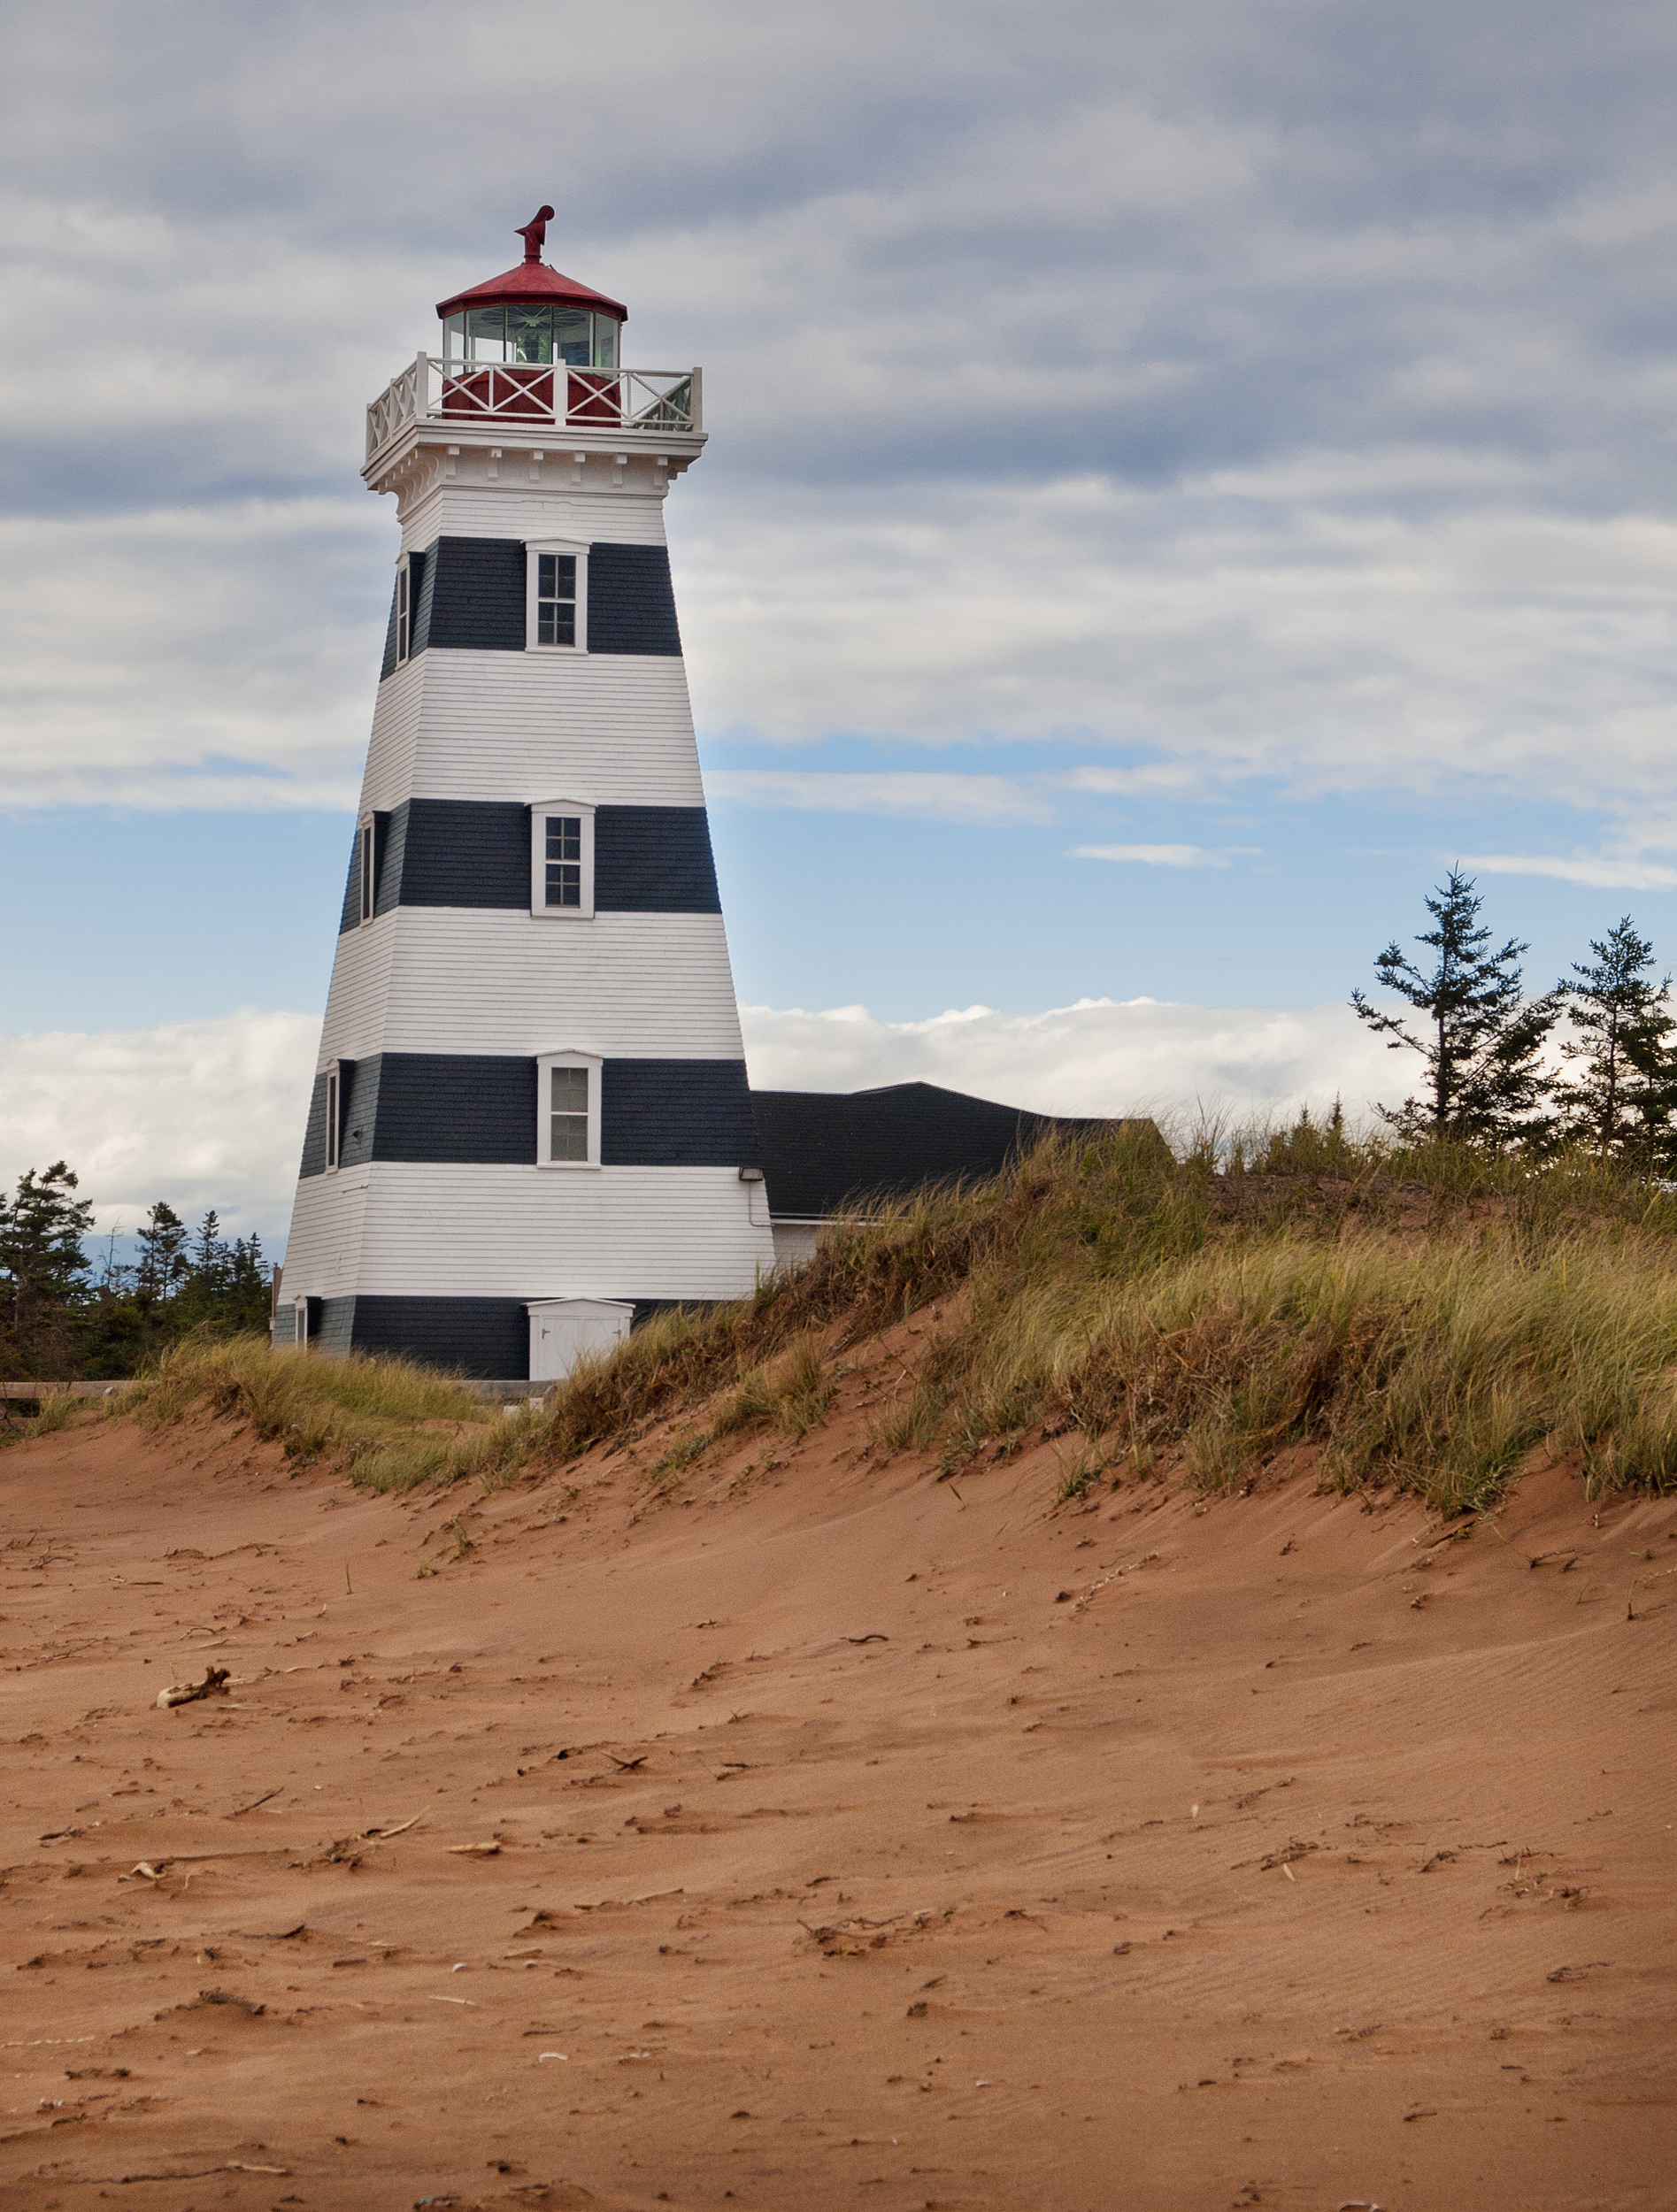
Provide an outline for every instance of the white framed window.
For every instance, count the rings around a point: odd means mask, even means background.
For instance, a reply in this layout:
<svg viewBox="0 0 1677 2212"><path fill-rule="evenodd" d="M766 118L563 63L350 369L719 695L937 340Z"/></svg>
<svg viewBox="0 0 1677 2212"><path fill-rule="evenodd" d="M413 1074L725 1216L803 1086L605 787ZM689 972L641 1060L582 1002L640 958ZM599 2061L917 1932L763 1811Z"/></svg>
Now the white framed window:
<svg viewBox="0 0 1677 2212"><path fill-rule="evenodd" d="M411 570L406 556L399 561L396 580L396 664L404 664L410 657L412 634Z"/></svg>
<svg viewBox="0 0 1677 2212"><path fill-rule="evenodd" d="M376 834L373 817L369 814L362 818L358 834L358 920L364 927L373 920L376 895Z"/></svg>
<svg viewBox="0 0 1677 2212"><path fill-rule="evenodd" d="M532 805L531 900L534 916L589 920L594 916L595 840L595 809L590 803L556 798Z"/></svg>
<svg viewBox="0 0 1677 2212"><path fill-rule="evenodd" d="M335 1059L328 1064L326 1072L325 1160L326 1172L337 1172L340 1164L342 1125L342 1064Z"/></svg>
<svg viewBox="0 0 1677 2212"><path fill-rule="evenodd" d="M543 1167L584 1170L600 1166L602 1061L598 1056L573 1049L545 1054L537 1059L537 1163Z"/></svg>
<svg viewBox="0 0 1677 2212"><path fill-rule="evenodd" d="M581 541L553 540L527 545L527 646L529 649L586 652L588 546Z"/></svg>

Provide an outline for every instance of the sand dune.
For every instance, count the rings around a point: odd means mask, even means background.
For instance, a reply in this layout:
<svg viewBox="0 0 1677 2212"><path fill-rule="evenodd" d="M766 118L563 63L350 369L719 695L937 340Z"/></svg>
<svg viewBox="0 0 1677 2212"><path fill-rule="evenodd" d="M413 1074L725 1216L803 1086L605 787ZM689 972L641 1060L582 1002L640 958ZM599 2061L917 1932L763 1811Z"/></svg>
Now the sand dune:
<svg viewBox="0 0 1677 2212"><path fill-rule="evenodd" d="M43 1438L0 1456L0 1739L5 1745L0 2208L508 2207L1061 2208L1655 2208L1677 2204L1672 1733L1677 1709L1677 1501L1586 1506L1572 1469L1527 1476L1498 1516L1450 1538L1414 1505L1318 1497L1306 1465L1212 1503L1165 1479L1055 1509L1055 1447L978 1463L956 1479L869 1453L850 1385L832 1421L796 1447L745 1438L665 1494L646 1479L658 1440L512 1490L370 1497L209 1423L148 1433L123 1422ZM223 1695L165 1712L156 1694L218 1664L234 1678Z"/></svg>

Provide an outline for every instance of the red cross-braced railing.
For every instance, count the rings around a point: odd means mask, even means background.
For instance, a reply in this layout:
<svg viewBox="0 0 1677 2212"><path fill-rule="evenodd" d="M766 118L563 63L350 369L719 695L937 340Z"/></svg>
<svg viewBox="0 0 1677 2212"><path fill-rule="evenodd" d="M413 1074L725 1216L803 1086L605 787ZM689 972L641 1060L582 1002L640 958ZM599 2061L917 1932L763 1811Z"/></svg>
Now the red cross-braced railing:
<svg viewBox="0 0 1677 2212"><path fill-rule="evenodd" d="M696 432L702 428L699 371L583 370L565 365L469 362L419 355L367 408L367 457L370 461L405 425L417 420L446 424L473 421L497 426L620 432Z"/></svg>

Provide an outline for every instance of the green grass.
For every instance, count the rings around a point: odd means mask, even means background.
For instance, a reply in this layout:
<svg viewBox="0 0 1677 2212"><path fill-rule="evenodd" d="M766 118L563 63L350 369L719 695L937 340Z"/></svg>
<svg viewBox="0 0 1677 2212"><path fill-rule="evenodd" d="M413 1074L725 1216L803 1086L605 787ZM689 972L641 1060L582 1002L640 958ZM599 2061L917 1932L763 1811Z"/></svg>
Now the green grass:
<svg viewBox="0 0 1677 2212"><path fill-rule="evenodd" d="M889 1206L828 1229L808 1264L712 1316L666 1315L573 1380L553 1407L545 1448L562 1460L688 1409L710 1417L659 1463L666 1476L728 1430L779 1417L765 1378L795 1345L822 1344L827 1362L914 1312L941 1307L873 1433L886 1449L934 1451L948 1472L994 1443L1011 1450L1024 1430L1082 1433L1088 1448L1064 1466L1062 1494L1083 1495L1108 1465L1152 1466L1161 1450L1178 1450L1203 1486L1231 1487L1285 1447L1317 1446L1325 1479L1341 1486L1393 1483L1449 1513L1486 1503L1534 1446L1581 1453L1589 1487L1677 1487L1677 1200L1637 1175L1577 1154L1538 1164L1447 1147L1404 1148L1303 1125L1283 1132L1199 1133L1173 1153L1141 1125L1097 1140L1050 1141L993 1186Z"/></svg>

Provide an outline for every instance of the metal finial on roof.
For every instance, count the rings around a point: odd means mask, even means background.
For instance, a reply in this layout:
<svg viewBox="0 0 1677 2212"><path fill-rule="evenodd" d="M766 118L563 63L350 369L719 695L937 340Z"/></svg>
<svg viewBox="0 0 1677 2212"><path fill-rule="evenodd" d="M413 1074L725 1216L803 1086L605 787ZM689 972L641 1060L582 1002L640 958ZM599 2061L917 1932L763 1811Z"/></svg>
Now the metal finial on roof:
<svg viewBox="0 0 1677 2212"><path fill-rule="evenodd" d="M527 226L514 227L525 242L525 263L538 263L545 240L546 224L554 218L555 211L551 205L543 205Z"/></svg>

